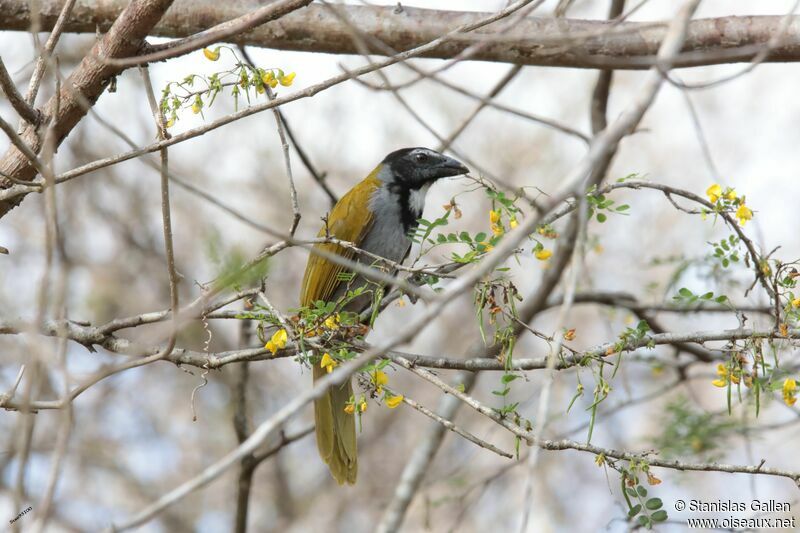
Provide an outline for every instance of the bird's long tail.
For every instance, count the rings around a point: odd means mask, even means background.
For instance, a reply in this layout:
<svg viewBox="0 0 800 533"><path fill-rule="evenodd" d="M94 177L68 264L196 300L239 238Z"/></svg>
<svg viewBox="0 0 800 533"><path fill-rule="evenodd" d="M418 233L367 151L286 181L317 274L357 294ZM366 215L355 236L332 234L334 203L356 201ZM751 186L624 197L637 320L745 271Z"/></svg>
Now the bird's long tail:
<svg viewBox="0 0 800 533"><path fill-rule="evenodd" d="M355 422L355 414L345 413L345 408L353 393L352 385L349 380L342 385L331 387L322 397L315 401L314 406L317 444L321 458L328 464L331 474L339 484L349 483L354 485L357 475L357 452ZM314 364L313 371L314 381L326 375L326 370Z"/></svg>

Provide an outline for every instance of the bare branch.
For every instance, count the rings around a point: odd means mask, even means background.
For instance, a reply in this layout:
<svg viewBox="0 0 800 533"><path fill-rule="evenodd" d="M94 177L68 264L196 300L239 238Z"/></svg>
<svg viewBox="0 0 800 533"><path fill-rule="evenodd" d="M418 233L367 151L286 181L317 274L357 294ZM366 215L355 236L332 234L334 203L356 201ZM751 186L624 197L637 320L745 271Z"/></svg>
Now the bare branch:
<svg viewBox="0 0 800 533"><path fill-rule="evenodd" d="M46 43L42 49L34 67L34 71L30 79L28 90L26 94L26 100L29 105L34 106L43 75L47 66L51 66L51 55L62 33L75 5L76 0L67 0L61 9Z"/></svg>
<svg viewBox="0 0 800 533"><path fill-rule="evenodd" d="M487 449L503 457L513 459L512 455L479 438L456 425L450 420L440 416L424 406L405 395L403 396L403 402L428 417L440 424L445 428L454 432L480 447Z"/></svg>
<svg viewBox="0 0 800 533"><path fill-rule="evenodd" d="M1 58L0 59L0 87L11 105L21 118L31 124L36 125L41 121L41 115L36 109L28 104L17 89Z"/></svg>

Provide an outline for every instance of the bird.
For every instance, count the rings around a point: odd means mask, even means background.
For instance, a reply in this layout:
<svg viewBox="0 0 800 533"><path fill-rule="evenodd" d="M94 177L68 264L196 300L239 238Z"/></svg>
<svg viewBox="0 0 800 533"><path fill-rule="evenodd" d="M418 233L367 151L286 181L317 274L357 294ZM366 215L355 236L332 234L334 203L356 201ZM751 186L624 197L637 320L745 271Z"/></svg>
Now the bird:
<svg viewBox="0 0 800 533"><path fill-rule="evenodd" d="M467 174L470 170L460 161L428 148L415 147L400 149L389 153L365 178L342 197L331 210L317 237L331 237L354 244L357 248L399 264L408 256L412 243L411 236L416 229L424 208L426 195L432 184L439 179ZM332 476L340 484L355 484L357 475L357 455L355 415L344 410L353 395L352 382L348 381L339 386L335 385L314 402L316 438L320 456L328 466ZM312 306L316 301L337 302L358 288L379 288L381 284L358 275L346 276L347 269L312 251L307 262L301 288L300 306ZM319 243L313 247L368 266L375 264L375 258L332 243ZM373 304L373 291L365 290L362 294L348 301L343 310L361 314ZM319 365L313 365L313 380L317 381L328 372Z"/></svg>

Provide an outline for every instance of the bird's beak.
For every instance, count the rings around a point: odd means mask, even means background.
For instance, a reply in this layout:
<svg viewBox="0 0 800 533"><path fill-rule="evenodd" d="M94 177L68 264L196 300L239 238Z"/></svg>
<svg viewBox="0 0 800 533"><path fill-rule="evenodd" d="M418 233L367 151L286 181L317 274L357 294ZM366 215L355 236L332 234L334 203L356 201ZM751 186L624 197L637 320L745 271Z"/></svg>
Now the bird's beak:
<svg viewBox="0 0 800 533"><path fill-rule="evenodd" d="M453 158L446 156L442 156L442 159L438 166L439 173L439 177L448 177L466 174L470 171L463 163Z"/></svg>

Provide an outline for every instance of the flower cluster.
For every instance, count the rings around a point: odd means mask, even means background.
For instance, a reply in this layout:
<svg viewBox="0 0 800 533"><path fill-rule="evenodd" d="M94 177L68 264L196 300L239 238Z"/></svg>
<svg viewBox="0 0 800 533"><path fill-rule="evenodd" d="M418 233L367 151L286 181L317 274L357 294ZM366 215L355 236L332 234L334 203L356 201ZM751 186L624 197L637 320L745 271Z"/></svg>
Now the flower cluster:
<svg viewBox="0 0 800 533"><path fill-rule="evenodd" d="M504 234L506 230L502 222L502 214L500 210L490 210L490 216L491 230L494 236L500 236ZM511 230L518 226L516 215L511 215L508 223Z"/></svg>
<svg viewBox="0 0 800 533"><path fill-rule="evenodd" d="M388 375L381 370L377 369L370 374L370 380L375 389L375 394L379 395L383 394L383 398L385 403L389 408L393 409L400 405L403 402L404 396L395 394L390 391L384 391L384 386L388 384Z"/></svg>
<svg viewBox="0 0 800 533"><path fill-rule="evenodd" d="M735 209L735 215L740 225L744 226L746 222L752 219L753 215L752 211L745 205L745 196L738 196L734 188L726 187L724 190L720 184L714 183L705 191L710 203L714 205L716 209L722 210Z"/></svg>
<svg viewBox="0 0 800 533"><path fill-rule="evenodd" d="M711 381L713 385L721 388L726 387L731 383L737 385L741 382L743 372L741 367L736 366L732 368L728 365L721 363L717 365L717 379ZM752 384L752 376L745 374L744 377L744 385L749 388Z"/></svg>
<svg viewBox="0 0 800 533"><path fill-rule="evenodd" d="M180 81L174 81L167 84L162 93L160 104L161 111L167 119L166 127L172 127L179 118L178 111L188 108L195 114L202 114L203 109L212 105L219 94L226 88L230 88L236 109L238 110L238 97L243 94L250 102L251 90L256 94L264 94L267 87L275 88L279 85L287 87L292 85L296 75L293 71L287 74L280 68L265 69L253 66L240 60L232 48L225 46L218 46L214 48L204 48L202 52L206 59L216 62L220 59L222 49L229 50L235 61L233 68L208 75L190 74Z"/></svg>
<svg viewBox="0 0 800 533"><path fill-rule="evenodd" d="M353 398L344 408L344 412L348 414L355 414L356 410L360 413L365 412L367 408L367 404L365 396L361 395L358 399Z"/></svg>
<svg viewBox="0 0 800 533"><path fill-rule="evenodd" d="M400 394L396 394L383 388L389 383L388 375L383 371L379 369L368 372L369 380L369 385L366 387L373 391L372 397L383 395L384 404L391 409L398 407L404 401L404 396ZM366 395L363 394L358 397L352 397L348 403L344 406L344 412L348 414L361 413L365 412L368 406ZM324 369L327 373L331 373L339 364L338 360L328 352L325 352L320 359L319 364L320 368Z"/></svg>

